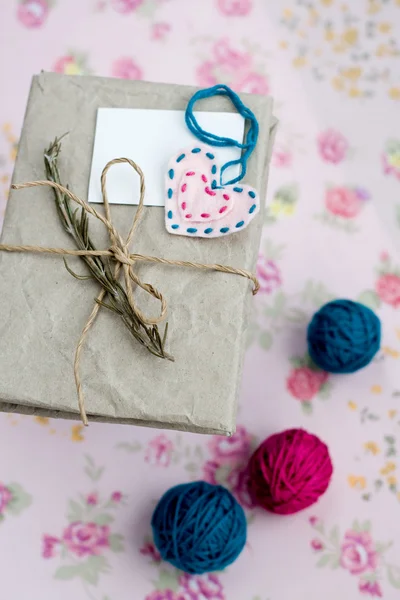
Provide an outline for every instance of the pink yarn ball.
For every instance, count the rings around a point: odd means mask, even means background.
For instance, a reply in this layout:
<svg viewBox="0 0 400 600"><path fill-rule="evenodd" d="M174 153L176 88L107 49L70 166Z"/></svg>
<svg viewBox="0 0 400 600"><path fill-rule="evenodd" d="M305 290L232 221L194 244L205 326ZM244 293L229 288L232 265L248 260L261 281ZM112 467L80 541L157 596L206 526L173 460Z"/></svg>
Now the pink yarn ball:
<svg viewBox="0 0 400 600"><path fill-rule="evenodd" d="M315 503L328 487L333 471L332 463L327 446L316 436L308 433L301 429L290 429L271 436L262 442L251 457L248 467L249 477L249 492L254 502L266 510L278 514L292 514L304 509Z"/></svg>

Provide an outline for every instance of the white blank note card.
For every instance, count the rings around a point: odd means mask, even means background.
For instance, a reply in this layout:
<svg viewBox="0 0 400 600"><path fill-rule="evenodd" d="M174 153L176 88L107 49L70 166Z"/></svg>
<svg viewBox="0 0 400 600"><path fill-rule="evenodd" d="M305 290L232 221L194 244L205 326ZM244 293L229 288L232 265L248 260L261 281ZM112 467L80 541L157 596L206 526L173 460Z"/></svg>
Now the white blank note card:
<svg viewBox="0 0 400 600"><path fill-rule="evenodd" d="M124 157L129 158L136 162L144 172L146 190L145 205L164 206L165 184L164 182L169 160L182 149L194 144L197 139L185 125L185 111L119 108L98 108L95 138L89 185L89 203L102 203L100 179L103 168L111 159ZM119 164L112 166L107 175L107 188L109 203L138 205L140 185L139 177L128 164ZM244 129L244 120L238 113L205 112L194 112L199 124L205 130L220 136L230 137L239 141L243 141ZM213 152L216 156L221 167L227 161L239 158L241 152L236 148L214 148ZM232 168L229 173L230 179L238 174L239 168Z"/></svg>

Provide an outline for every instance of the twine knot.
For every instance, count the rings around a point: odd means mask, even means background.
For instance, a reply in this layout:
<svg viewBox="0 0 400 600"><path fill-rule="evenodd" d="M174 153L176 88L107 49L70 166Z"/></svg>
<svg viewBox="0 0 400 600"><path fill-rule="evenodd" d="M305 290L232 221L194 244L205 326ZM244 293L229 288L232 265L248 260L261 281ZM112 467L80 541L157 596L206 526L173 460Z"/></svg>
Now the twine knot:
<svg viewBox="0 0 400 600"><path fill-rule="evenodd" d="M130 257L130 253L129 248L124 243L120 245L114 245L110 246L109 251L115 261L125 265L133 266L135 261Z"/></svg>

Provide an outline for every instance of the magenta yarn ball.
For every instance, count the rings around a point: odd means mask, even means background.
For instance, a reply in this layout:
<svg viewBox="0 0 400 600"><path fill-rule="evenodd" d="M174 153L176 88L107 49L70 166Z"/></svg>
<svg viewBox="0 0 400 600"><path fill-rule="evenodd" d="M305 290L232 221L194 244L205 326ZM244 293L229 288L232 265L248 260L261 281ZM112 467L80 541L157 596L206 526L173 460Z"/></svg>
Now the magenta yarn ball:
<svg viewBox="0 0 400 600"><path fill-rule="evenodd" d="M249 492L255 504L271 512L284 515L298 512L314 504L327 489L333 472L333 467L327 446L316 436L301 429L289 429L271 436L264 440L251 457L248 467L249 481Z"/></svg>

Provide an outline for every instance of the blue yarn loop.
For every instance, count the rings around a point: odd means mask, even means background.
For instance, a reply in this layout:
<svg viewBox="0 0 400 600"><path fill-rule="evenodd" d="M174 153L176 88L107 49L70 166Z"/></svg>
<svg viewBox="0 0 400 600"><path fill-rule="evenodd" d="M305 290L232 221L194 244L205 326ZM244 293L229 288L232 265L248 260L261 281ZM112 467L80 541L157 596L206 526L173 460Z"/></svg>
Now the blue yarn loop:
<svg viewBox="0 0 400 600"><path fill-rule="evenodd" d="M381 324L379 319L373 311L362 304L350 300L338 299L325 304L320 310L315 313L308 327L307 333L308 351L311 358L317 366L327 372L344 374L354 372L368 365L380 348L381 336Z"/></svg>
<svg viewBox="0 0 400 600"><path fill-rule="evenodd" d="M212 485L203 481L199 481L171 487L160 499L153 514L151 522L155 544L162 558L181 570L191 574L200 574L212 571L220 571L233 562L239 555L246 543L247 524L243 509L228 490L218 485Z"/></svg>
<svg viewBox="0 0 400 600"><path fill-rule="evenodd" d="M256 117L252 111L245 105L237 94L232 89L225 85L218 84L208 88L200 90L193 95L186 108L185 119L188 128L199 140L214 147L235 147L243 151L238 159L229 161L222 166L220 172L220 184L221 186L234 184L242 180L246 174L247 170L247 162L256 146L259 132L259 125ZM205 131L199 124L193 113L193 108L196 102L202 99L221 95L226 96L230 99L238 112L250 124L243 143L232 138L219 136L210 132ZM238 176L224 183L222 180L223 173L229 168L236 165L240 165L240 172Z"/></svg>

